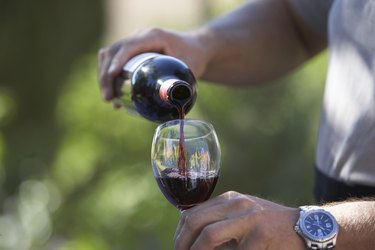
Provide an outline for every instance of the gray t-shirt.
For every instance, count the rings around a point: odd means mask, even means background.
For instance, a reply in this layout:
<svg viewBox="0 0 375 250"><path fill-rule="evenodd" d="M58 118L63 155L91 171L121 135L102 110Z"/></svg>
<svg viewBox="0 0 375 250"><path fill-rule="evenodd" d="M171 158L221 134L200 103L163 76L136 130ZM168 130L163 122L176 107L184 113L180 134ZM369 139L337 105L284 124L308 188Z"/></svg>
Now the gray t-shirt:
<svg viewBox="0 0 375 250"><path fill-rule="evenodd" d="M329 65L322 110L316 156L316 163L319 170L332 178L351 184L358 184L375 186L375 0L294 0L293 5L303 20L318 34L323 37L328 37Z"/></svg>

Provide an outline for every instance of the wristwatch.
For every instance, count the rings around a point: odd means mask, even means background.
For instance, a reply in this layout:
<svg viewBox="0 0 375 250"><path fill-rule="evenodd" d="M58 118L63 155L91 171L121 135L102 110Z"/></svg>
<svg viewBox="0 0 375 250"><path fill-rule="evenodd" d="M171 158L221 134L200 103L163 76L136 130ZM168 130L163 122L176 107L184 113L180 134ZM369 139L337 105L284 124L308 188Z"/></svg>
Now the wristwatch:
<svg viewBox="0 0 375 250"><path fill-rule="evenodd" d="M327 211L320 207L316 206L300 206L300 215L298 220L295 226L295 231L303 238L307 245L308 249L325 250L334 248L336 244L336 240L338 233L338 226L336 221L333 215Z"/></svg>

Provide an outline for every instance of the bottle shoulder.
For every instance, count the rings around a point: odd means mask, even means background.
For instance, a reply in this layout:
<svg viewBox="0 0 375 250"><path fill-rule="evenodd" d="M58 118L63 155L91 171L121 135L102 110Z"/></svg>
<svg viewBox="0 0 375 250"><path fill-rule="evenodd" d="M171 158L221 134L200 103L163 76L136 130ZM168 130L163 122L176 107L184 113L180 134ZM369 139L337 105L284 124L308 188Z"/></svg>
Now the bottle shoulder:
<svg viewBox="0 0 375 250"><path fill-rule="evenodd" d="M144 62L133 72L132 77L133 81L136 81L141 78L143 79L146 78L156 81L160 79L171 79L171 78L185 81L192 85L194 85L196 81L194 75L186 64L179 60L175 58L169 56L159 55L161 56L154 57Z"/></svg>

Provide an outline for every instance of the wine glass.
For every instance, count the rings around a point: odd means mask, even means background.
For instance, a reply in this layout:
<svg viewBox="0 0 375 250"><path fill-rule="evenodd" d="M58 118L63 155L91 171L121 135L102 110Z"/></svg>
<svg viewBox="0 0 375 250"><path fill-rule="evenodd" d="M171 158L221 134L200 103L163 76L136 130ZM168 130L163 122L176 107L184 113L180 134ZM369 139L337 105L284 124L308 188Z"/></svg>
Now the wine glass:
<svg viewBox="0 0 375 250"><path fill-rule="evenodd" d="M213 191L219 176L220 168L220 158L221 152L217 136L213 127L210 123L201 120L183 119L166 122L158 126L156 130L153 138L151 154L152 166L157 183L162 192L169 202L182 211L191 207L208 199Z"/></svg>

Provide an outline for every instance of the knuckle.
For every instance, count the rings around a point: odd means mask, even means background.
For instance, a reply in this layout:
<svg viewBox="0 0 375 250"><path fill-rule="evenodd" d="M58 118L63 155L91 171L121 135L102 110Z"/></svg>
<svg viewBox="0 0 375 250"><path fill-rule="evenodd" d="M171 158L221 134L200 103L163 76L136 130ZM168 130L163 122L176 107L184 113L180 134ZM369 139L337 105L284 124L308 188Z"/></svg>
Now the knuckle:
<svg viewBox="0 0 375 250"><path fill-rule="evenodd" d="M203 237L206 243L206 244L210 246L215 244L217 235L218 235L218 228L214 225L210 225L208 226L202 230L201 236Z"/></svg>
<svg viewBox="0 0 375 250"><path fill-rule="evenodd" d="M107 56L111 57L118 51L121 46L120 44L113 44L113 45L100 49L99 53L102 53L102 55L107 57Z"/></svg>
<svg viewBox="0 0 375 250"><path fill-rule="evenodd" d="M248 209L252 207L253 207L253 202L252 202L243 195L238 196L236 199L233 200L233 205L238 208L243 209Z"/></svg>
<svg viewBox="0 0 375 250"><path fill-rule="evenodd" d="M166 32L162 29L157 27L153 27L148 29L148 34L150 34L150 36L159 37L164 35L165 33Z"/></svg>
<svg viewBox="0 0 375 250"><path fill-rule="evenodd" d="M197 216L193 215L187 215L185 218L185 224L187 229L189 230L193 230L197 227L199 220Z"/></svg>
<svg viewBox="0 0 375 250"><path fill-rule="evenodd" d="M234 198L239 196L241 194L235 191L228 191L221 195L222 198L226 200L230 200Z"/></svg>
<svg viewBox="0 0 375 250"><path fill-rule="evenodd" d="M99 56L103 57L108 56L108 55L110 51L110 48L112 47L104 47L106 48L102 48L100 49L98 55L99 53Z"/></svg>
<svg viewBox="0 0 375 250"><path fill-rule="evenodd" d="M98 56L104 56L106 54L106 50L108 49L104 48L100 48L98 52Z"/></svg>
<svg viewBox="0 0 375 250"><path fill-rule="evenodd" d="M105 48L101 48L101 50L100 48L97 54L98 61L101 63L103 61L105 57Z"/></svg>
<svg viewBox="0 0 375 250"><path fill-rule="evenodd" d="M165 41L170 39L170 38L169 34L171 33L164 29L156 27L151 27L153 28L150 28L145 31L146 37L153 40Z"/></svg>
<svg viewBox="0 0 375 250"><path fill-rule="evenodd" d="M108 47L102 48L98 51L98 54L97 54L100 61L104 61L106 59L112 58L115 54L117 51L117 47L113 45Z"/></svg>

